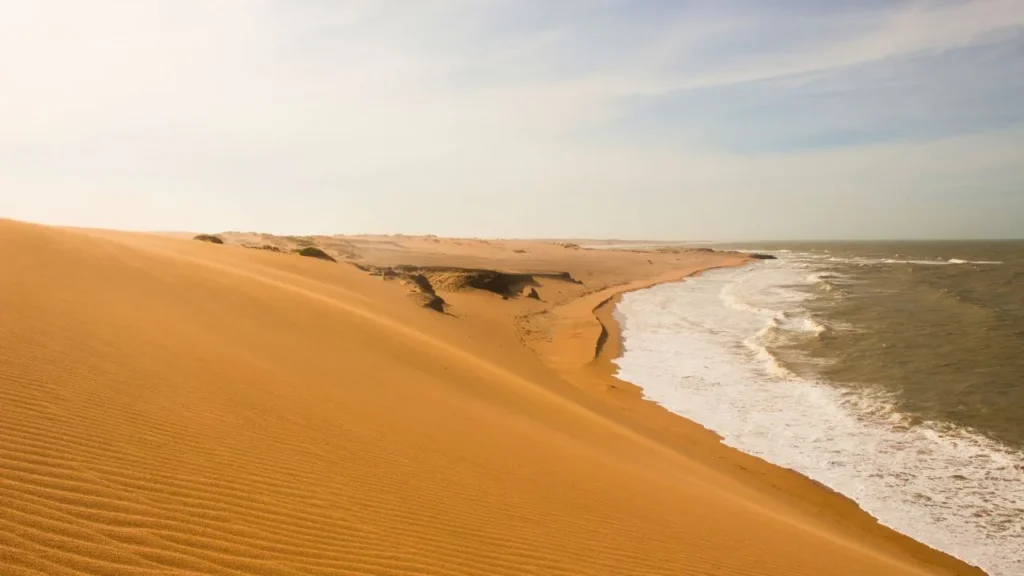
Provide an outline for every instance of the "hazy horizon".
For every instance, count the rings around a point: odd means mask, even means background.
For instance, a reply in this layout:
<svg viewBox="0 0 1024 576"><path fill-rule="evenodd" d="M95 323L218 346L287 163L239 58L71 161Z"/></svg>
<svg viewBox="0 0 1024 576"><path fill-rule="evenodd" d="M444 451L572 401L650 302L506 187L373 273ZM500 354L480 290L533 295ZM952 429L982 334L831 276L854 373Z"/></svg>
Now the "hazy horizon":
<svg viewBox="0 0 1024 576"><path fill-rule="evenodd" d="M158 229L134 227L123 227L115 228L23 220L29 223L76 228L164 234L197 234L270 233L280 236L344 236L417 237L432 236L451 239L564 241L572 241L612 243L618 242L631 243L672 244L714 244L718 245L767 243L771 244L792 243L796 244L803 243L939 243L948 242L981 243L1024 242L1024 237L1002 237L900 238L881 237L873 238L813 237L745 238L732 238L716 239L680 237L674 238L618 237L548 236L497 236L484 234L472 236L456 236L424 232L330 232L316 231L308 232L280 231L274 232L258 229L232 229L215 227L206 229ZM0 219L6 218L0 214Z"/></svg>
<svg viewBox="0 0 1024 576"><path fill-rule="evenodd" d="M0 2L0 217L63 225L140 230L247 231L299 234L432 234L457 237L610 239L720 242L1021 239L1024 228L1024 3L1013 0L858 1L837 5L806 0L669 1L387 1L181 0Z"/></svg>

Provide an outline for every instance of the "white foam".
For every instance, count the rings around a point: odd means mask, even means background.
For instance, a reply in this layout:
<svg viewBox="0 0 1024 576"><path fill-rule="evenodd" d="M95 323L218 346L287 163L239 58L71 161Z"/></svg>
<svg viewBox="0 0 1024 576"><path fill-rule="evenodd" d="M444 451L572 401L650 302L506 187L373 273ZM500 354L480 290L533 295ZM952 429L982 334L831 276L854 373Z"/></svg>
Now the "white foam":
<svg viewBox="0 0 1024 576"><path fill-rule="evenodd" d="M953 258L946 261L946 263L951 264L961 264L984 265L1000 265L1004 263L1000 261L973 261Z"/></svg>
<svg viewBox="0 0 1024 576"><path fill-rule="evenodd" d="M833 257L827 258L827 261L851 264L855 264L863 266L890 264L907 264L931 266L940 266L966 264L977 265L1000 265L1004 262L998 261L973 261L953 258L946 260L939 259L935 260L907 259L899 258L878 258L856 257Z"/></svg>
<svg viewBox="0 0 1024 576"><path fill-rule="evenodd" d="M875 390L845 391L824 382L800 378L779 365L765 344L768 337L813 337L812 318L800 307L809 295L792 287L809 282L806 272L781 259L743 268L713 271L681 283L663 285L625 295L616 311L623 326L625 353L618 361L620 377L640 386L648 398L719 433L728 445L804 474L857 501L866 511L896 530L985 569L992 576L1024 575L1024 455L975 433L940 423L913 424L894 409L889 397Z"/></svg>

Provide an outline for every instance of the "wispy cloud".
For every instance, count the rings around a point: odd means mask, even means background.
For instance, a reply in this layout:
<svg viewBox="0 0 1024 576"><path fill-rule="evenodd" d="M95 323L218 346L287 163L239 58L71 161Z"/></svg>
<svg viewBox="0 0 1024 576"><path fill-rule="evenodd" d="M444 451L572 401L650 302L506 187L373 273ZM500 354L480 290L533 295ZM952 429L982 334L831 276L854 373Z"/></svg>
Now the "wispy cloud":
<svg viewBox="0 0 1024 576"><path fill-rule="evenodd" d="M958 0L951 2L916 2L852 3L844 8L834 5L834 11L822 11L807 15L786 13L746 20L737 31L741 49L725 50L725 56L710 70L699 70L696 76L676 77L667 82L654 82L660 92L759 81L826 71L927 53L941 52L987 41L997 34L1011 32L1024 26L1024 5L1013 0L991 0L969 1ZM737 39L716 40L728 47Z"/></svg>
<svg viewBox="0 0 1024 576"><path fill-rule="evenodd" d="M690 144L743 153L858 146L893 140L937 139L1024 125L1024 43L1024 30L978 43L937 52L920 51L857 64L754 81L704 87L629 99L622 117L597 131L607 137L646 145L652 142L664 145L683 140Z"/></svg>
<svg viewBox="0 0 1024 576"><path fill-rule="evenodd" d="M718 2L650 0L490 0L359 1L184 0L0 2L0 189L24 192L0 195L0 214L47 221L144 228L255 228L300 231L416 231L452 234L663 236L938 235L973 231L1005 235L1024 226L1019 220L977 228L987 218L1003 218L1021 184L1024 5L1014 0L825 3L802 0ZM896 189L915 199L943 190L983 198L953 226L940 204L912 224L871 211ZM844 227L816 224L810 213L847 216ZM762 206L758 213L737 214L743 206Z"/></svg>

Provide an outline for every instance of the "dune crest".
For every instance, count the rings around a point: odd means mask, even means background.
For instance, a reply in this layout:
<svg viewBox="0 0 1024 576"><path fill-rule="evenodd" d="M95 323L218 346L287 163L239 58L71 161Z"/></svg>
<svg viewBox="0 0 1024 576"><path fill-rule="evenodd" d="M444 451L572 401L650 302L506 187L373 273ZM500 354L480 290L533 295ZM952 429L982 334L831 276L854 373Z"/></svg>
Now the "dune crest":
<svg viewBox="0 0 1024 576"><path fill-rule="evenodd" d="M452 249L464 268L496 262L492 253L522 260L526 249L539 265L557 265L555 251L571 255L573 282L532 275L548 303L529 298L502 300L476 290L437 289L461 313L456 317L410 305L406 286L378 279L355 267L263 249L243 250L225 233L226 246L156 235L51 228L0 220L0 562L2 574L283 574L467 574L723 574L972 574L956 561L896 544L884 529L842 524L751 485L696 457L690 457L560 374L529 347L553 335L570 343L556 355L569 364L592 355L595 326L578 330L580 342L562 338L578 301L588 316L626 257L654 273L718 263L721 255L611 255L606 269L585 251L540 243L460 245ZM454 266L448 241L400 238L385 249L346 238L346 244L377 265ZM408 262L410 245L418 250L418 262Z"/></svg>

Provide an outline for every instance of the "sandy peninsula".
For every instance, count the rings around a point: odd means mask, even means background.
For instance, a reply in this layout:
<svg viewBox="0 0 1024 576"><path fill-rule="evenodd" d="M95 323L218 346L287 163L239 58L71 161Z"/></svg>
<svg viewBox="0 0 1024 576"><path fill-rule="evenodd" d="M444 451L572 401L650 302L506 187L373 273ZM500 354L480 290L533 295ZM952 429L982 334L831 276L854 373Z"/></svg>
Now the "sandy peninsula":
<svg viewBox="0 0 1024 576"><path fill-rule="evenodd" d="M745 575L982 574L978 570L882 527L850 502L813 482L723 446L713 434L642 399L639 389L615 379L612 363L622 344L610 312L618 294L719 266L745 265L744 255L666 247L583 249L582 242L500 241L394 236L287 237L237 232L218 234L219 243L193 240L193 234L150 234L46 227L0 219L0 574L217 575L431 574L442 575Z"/></svg>

